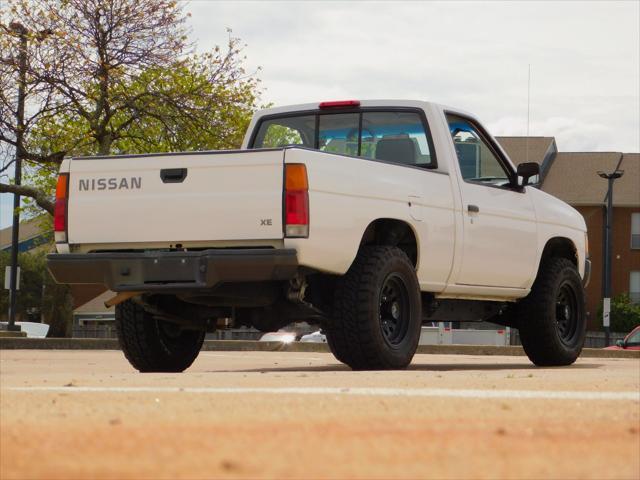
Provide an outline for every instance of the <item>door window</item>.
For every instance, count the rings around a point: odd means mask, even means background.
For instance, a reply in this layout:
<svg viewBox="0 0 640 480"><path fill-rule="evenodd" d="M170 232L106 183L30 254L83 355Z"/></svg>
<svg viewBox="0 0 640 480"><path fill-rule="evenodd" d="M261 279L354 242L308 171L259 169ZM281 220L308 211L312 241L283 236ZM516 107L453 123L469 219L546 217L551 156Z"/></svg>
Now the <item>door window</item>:
<svg viewBox="0 0 640 480"><path fill-rule="evenodd" d="M507 170L503 165L484 138L479 129L466 119L453 115L447 115L447 120L454 144L463 180L470 182L502 186L508 185L510 181Z"/></svg>

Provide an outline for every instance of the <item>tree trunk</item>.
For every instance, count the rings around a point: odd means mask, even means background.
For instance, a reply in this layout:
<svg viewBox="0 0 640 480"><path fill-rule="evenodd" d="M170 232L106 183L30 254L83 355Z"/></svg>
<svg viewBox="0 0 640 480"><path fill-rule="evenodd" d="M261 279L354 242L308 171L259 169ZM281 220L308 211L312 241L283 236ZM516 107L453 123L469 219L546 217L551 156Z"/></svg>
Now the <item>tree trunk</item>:
<svg viewBox="0 0 640 480"><path fill-rule="evenodd" d="M98 155L109 155L111 150L111 146L113 141L112 136L109 132L103 132L97 136L97 141L98 139L99 144Z"/></svg>

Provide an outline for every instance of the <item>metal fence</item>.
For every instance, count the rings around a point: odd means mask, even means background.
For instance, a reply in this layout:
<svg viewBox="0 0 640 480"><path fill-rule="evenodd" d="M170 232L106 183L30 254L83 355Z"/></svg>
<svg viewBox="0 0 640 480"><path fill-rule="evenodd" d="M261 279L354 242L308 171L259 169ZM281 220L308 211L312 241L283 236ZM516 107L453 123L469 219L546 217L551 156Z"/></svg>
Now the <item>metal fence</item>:
<svg viewBox="0 0 640 480"><path fill-rule="evenodd" d="M84 325L73 325L72 337L77 338L98 338L102 339L107 338L117 338L115 325L111 324L103 325L105 324L86 324Z"/></svg>
<svg viewBox="0 0 640 480"><path fill-rule="evenodd" d="M598 331L588 331L585 340L584 348L605 348L605 333ZM615 345L617 340L623 340L627 334L623 333L612 332L610 335L610 345ZM521 345L519 333L517 329L511 329L511 345Z"/></svg>

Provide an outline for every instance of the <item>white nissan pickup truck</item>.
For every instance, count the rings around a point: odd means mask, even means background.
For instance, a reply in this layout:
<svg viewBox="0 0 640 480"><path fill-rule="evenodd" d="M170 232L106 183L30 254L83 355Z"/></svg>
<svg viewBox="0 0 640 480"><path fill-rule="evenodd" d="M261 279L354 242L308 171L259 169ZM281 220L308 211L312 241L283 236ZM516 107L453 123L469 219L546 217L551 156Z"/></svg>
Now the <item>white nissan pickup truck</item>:
<svg viewBox="0 0 640 480"><path fill-rule="evenodd" d="M241 150L69 158L63 161L57 186L54 225L57 253L48 256L48 268L59 283L104 285L118 294L108 304L115 305L117 330L122 350L132 365L140 371L184 371L197 357L207 330L214 328L220 317L271 332L297 319L321 324L334 357L355 369L396 369L408 366L416 350L423 321L486 321L517 328L527 356L537 365L569 365L580 355L585 336L584 288L590 273L585 221L575 209L534 187L540 170L535 162L514 166L504 151L474 116L457 109L419 101L365 101L345 100L266 109L253 117Z"/></svg>

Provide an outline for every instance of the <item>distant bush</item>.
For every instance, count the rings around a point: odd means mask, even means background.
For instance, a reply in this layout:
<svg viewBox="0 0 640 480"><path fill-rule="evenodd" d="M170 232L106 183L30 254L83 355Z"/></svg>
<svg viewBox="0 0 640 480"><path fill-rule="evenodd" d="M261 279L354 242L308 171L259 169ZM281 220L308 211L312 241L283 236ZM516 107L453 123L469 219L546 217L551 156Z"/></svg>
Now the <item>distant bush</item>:
<svg viewBox="0 0 640 480"><path fill-rule="evenodd" d="M53 337L61 337L70 336L72 321L72 305L69 287L55 282L46 268L46 250L42 249L23 253L19 253L18 264L21 268L20 290L18 290L16 312L19 320L26 321L44 322L50 325L48 336ZM3 290L0 296L0 317L5 317L8 311L9 297L7 290ZM10 252L0 252L0 273L4 277L5 267L10 265Z"/></svg>
<svg viewBox="0 0 640 480"><path fill-rule="evenodd" d="M610 323L610 330L614 332L627 333L640 324L640 304L631 302L629 295L626 292L612 298L611 302ZM603 306L601 302L598 312L598 318L601 319L603 311Z"/></svg>

